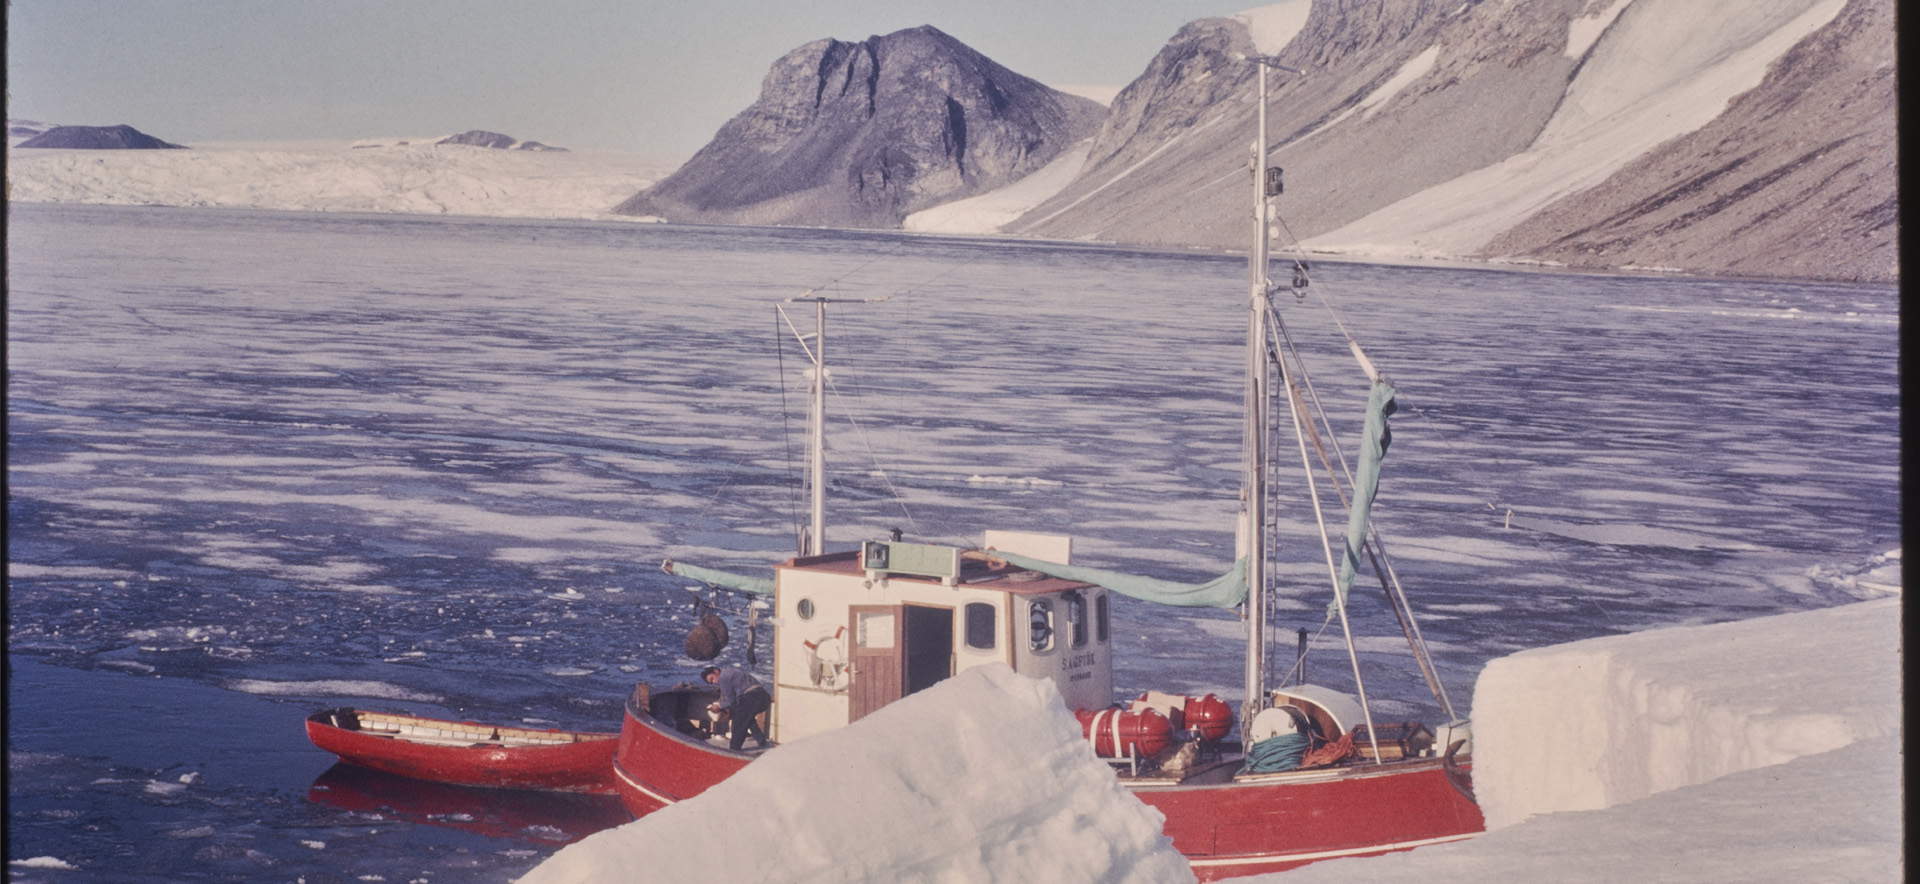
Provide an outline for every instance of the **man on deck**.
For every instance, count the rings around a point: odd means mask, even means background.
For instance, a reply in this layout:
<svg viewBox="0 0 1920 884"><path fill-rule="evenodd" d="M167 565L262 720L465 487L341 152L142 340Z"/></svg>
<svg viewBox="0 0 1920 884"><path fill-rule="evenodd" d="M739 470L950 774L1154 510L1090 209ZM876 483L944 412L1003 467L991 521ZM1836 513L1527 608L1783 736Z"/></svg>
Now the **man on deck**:
<svg viewBox="0 0 1920 884"><path fill-rule="evenodd" d="M764 748L768 743L767 734L759 725L757 716L771 708L771 698L757 680L750 674L741 669L710 666L703 670L702 677L705 682L718 686L721 692L719 701L708 707L716 711L726 709L731 717L729 749L740 752L749 733L755 737L758 746Z"/></svg>

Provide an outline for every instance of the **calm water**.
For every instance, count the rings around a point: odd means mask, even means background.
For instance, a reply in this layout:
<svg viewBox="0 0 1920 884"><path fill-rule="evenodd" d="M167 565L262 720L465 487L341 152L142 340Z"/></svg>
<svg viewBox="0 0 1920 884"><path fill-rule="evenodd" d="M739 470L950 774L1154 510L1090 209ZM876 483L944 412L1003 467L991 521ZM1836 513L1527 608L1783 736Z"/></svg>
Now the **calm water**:
<svg viewBox="0 0 1920 884"><path fill-rule="evenodd" d="M13 881L507 881L605 819L607 808L356 780L303 738L306 713L341 704L611 730L631 683L691 677L680 648L696 597L657 568L663 556L760 573L792 548L803 357L779 328L773 302L810 291L857 301L833 307L832 547L886 534L967 544L992 527L1074 534L1078 561L1195 581L1223 572L1232 554L1244 263L1228 257L893 235L555 222L24 205L8 209L9 859L53 857L77 870L11 869ZM1377 516L1456 703L1465 709L1484 661L1516 650L1605 634L1830 606L1861 596L1845 579L1899 545L1898 289L1321 263L1314 280L1402 392ZM1119 604L1117 686L1239 695L1238 622L1232 614ZM1384 612L1358 618L1370 691L1390 714L1436 717ZM1317 297L1284 307L1295 336L1322 359L1315 389L1353 429L1362 389ZM1303 541L1279 570L1300 585L1281 627L1319 627L1325 601L1309 515L1293 511L1282 522ZM1314 679L1344 687L1343 651L1315 654Z"/></svg>

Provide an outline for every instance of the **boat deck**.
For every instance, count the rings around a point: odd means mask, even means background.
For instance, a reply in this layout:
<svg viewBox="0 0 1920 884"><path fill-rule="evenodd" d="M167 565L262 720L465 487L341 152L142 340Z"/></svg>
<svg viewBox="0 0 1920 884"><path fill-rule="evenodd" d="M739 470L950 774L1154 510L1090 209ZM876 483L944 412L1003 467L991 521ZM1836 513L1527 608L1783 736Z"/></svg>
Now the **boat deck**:
<svg viewBox="0 0 1920 884"><path fill-rule="evenodd" d="M1214 785L1232 781L1244 763L1244 759L1236 755L1231 757L1225 757L1194 765L1182 771L1177 772L1160 769L1144 770L1136 774L1123 766L1115 772L1124 785Z"/></svg>

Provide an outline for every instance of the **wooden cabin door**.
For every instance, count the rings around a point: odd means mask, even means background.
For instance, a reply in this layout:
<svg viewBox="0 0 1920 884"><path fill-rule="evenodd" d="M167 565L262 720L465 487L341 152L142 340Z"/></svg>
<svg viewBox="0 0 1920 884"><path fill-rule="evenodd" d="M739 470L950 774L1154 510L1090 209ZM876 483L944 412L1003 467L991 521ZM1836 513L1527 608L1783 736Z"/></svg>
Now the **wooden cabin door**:
<svg viewBox="0 0 1920 884"><path fill-rule="evenodd" d="M904 675L903 630L905 620L903 606L851 606L849 662L851 667L849 722L856 721L903 696Z"/></svg>

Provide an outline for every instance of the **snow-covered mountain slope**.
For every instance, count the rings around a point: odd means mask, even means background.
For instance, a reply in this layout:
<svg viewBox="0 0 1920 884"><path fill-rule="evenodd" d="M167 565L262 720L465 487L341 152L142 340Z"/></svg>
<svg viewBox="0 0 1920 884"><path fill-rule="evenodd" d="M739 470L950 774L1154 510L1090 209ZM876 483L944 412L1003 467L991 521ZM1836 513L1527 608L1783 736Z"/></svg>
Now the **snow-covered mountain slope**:
<svg viewBox="0 0 1920 884"><path fill-rule="evenodd" d="M1266 53L1307 74L1274 73L1268 113L1274 147L1267 163L1285 168L1281 240L1301 239L1308 251L1377 259L1430 258L1879 282L1898 280L1898 199L1893 0L1759 0L1731 5L1665 0L1287 0L1240 14L1191 22L1118 94L1094 138L1004 189L933 207L903 204L908 229L1231 249L1245 248L1256 70L1246 56ZM674 165L634 156L432 147L424 140L354 150L333 146L142 152L9 150L9 200L597 218L671 173ZM760 223L837 224L845 219L765 216Z"/></svg>
<svg viewBox="0 0 1920 884"><path fill-rule="evenodd" d="M1196 21L1177 34L1141 77L1119 94L1080 179L1005 229L1031 235L1232 248L1246 239L1247 151L1254 113L1254 67L1245 61L1257 35L1272 45L1257 47L1307 75L1275 75L1268 113L1275 146L1268 162L1286 168L1287 192L1280 203L1287 229L1314 250L1368 257L1478 258L1594 267L1657 266L1693 271L1887 281L1897 278L1897 174L1895 164L1891 0L1778 0L1712 7L1683 0L1484 0L1462 4L1401 0L1381 5L1353 0L1291 0L1234 17Z"/></svg>
<svg viewBox="0 0 1920 884"><path fill-rule="evenodd" d="M437 145L438 137L327 143L189 144L190 150L162 151L55 150L20 149L8 151L7 180L9 201L254 208L306 211L417 213L552 218L606 217L615 205L671 171L673 163L635 155L573 151L501 150L461 145Z"/></svg>
<svg viewBox="0 0 1920 884"><path fill-rule="evenodd" d="M1893 4L1850 3L1832 21L1784 55L1756 88L1737 96L1714 121L1638 157L1600 185L1562 199L1493 240L1481 251L1490 255L1520 254L1577 266L1604 265L1624 257L1653 266L1700 267L1757 275L1884 279L1897 278L1897 140L1892 118L1896 86Z"/></svg>

